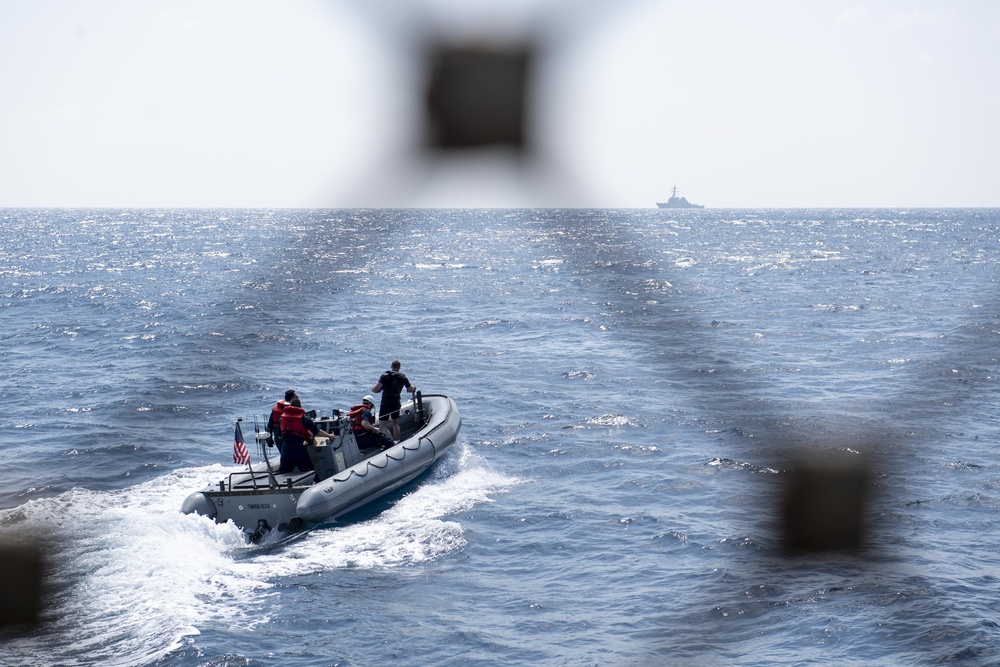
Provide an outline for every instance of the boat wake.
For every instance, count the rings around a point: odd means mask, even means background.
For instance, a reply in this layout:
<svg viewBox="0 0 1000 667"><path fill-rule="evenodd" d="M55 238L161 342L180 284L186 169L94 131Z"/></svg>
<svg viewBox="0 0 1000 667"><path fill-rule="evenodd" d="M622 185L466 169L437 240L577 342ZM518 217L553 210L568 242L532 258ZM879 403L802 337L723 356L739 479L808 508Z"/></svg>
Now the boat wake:
<svg viewBox="0 0 1000 667"><path fill-rule="evenodd" d="M519 482L515 478L493 471L468 445L458 444L423 481L379 515L355 524L321 526L281 545L248 546L240 529L231 523L219 525L209 518L179 513L179 505L192 487L231 472L233 468L219 465L180 470L128 489L110 492L76 490L0 512L0 540L30 537L40 540L48 559L48 595L40 629L5 641L10 654L23 661L8 664L76 664L84 654L88 663L119 666L148 665L185 645L185 638L200 634L199 628L251 628L270 622L268 607L260 605L260 596L283 578L342 568L383 568L429 561L465 547L462 524L447 517L485 502Z"/></svg>
<svg viewBox="0 0 1000 667"><path fill-rule="evenodd" d="M371 519L341 525L331 524L309 532L305 539L296 541L269 559L269 571L277 577L296 576L345 568L371 569L403 566L430 561L463 548L466 544L461 523L448 517L493 500L493 496L521 483L517 478L493 471L468 445L460 444L432 470L429 477L414 487L390 507Z"/></svg>

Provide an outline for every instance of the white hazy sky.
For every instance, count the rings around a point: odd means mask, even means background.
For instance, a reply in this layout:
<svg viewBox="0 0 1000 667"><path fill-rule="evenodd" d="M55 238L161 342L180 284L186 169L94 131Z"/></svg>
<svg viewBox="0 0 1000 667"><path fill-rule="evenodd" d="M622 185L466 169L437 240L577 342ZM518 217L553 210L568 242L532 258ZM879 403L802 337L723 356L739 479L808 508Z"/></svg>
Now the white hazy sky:
<svg viewBox="0 0 1000 667"><path fill-rule="evenodd" d="M674 184L688 199L713 207L1000 206L1000 1L687 0L667 1L537 0L295 0L269 3L256 0L0 0L0 206L338 207L343 206L562 206L647 207L666 198ZM518 164L499 151L458 158L426 159L418 152L423 76L419 27L457 41L497 41L531 34L543 43L532 84L535 160Z"/></svg>

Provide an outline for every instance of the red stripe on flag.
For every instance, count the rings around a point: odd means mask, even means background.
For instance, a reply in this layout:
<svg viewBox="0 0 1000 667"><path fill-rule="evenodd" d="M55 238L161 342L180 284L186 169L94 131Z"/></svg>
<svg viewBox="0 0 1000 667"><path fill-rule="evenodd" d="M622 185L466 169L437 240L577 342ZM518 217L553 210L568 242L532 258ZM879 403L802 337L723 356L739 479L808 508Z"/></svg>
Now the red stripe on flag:
<svg viewBox="0 0 1000 667"><path fill-rule="evenodd" d="M249 453L244 440L239 423L238 421L235 428L233 458L235 463L243 465L250 465L250 460Z"/></svg>

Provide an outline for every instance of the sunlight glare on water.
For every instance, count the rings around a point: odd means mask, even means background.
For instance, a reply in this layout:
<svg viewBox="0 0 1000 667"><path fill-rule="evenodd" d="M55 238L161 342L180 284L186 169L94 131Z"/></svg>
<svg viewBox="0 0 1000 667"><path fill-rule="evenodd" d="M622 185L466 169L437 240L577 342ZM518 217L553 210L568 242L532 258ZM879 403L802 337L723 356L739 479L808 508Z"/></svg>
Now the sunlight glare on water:
<svg viewBox="0 0 1000 667"><path fill-rule="evenodd" d="M163 667L277 660L292 667L403 661L415 664L657 664L666 659L717 664L918 663L921 656L947 661L1000 655L991 614L1000 581L992 542L1000 481L990 444L996 440L997 213L992 210L706 210L691 214L648 210L353 210L6 210L9 252L0 257L0 377L10 387L0 480L0 537L38 536L51 556L51 587L41 628L0 636L9 664L152 665ZM464 420L458 444L418 483L345 521L324 524L286 541L247 545L235 527L178 512L184 497L232 472L233 422L242 417L247 437L288 387L321 413L357 403L394 358L422 392L454 397ZM776 504L793 453L814 450L869 457L873 466L866 551L795 558L782 553Z"/></svg>

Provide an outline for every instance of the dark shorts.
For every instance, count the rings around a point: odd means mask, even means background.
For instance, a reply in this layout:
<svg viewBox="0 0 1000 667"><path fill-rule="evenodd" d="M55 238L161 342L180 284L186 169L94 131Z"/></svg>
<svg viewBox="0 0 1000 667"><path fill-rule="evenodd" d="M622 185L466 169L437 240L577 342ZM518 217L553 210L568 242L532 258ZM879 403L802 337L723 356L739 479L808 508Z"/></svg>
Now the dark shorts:
<svg viewBox="0 0 1000 667"><path fill-rule="evenodd" d="M380 410L379 421L387 421L391 419L398 419L399 417L401 407L400 403L386 405L386 404L380 405Z"/></svg>

